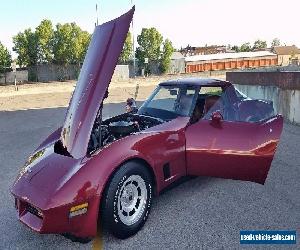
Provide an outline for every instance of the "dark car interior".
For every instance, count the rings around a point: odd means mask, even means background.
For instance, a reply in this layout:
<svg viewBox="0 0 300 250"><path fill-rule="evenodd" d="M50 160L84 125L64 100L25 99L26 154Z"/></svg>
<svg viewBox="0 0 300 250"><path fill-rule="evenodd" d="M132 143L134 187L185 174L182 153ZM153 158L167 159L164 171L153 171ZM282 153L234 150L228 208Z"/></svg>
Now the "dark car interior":
<svg viewBox="0 0 300 250"><path fill-rule="evenodd" d="M234 103L230 102L226 94L226 90L218 93L215 92L211 93L199 94L192 113L190 122L195 123L201 119L205 119L206 120L211 119L211 115L216 111L219 111L223 117L224 120L228 121L251 122L258 122L268 118L274 115L273 104L266 101L259 100L241 99Z"/></svg>
<svg viewBox="0 0 300 250"><path fill-rule="evenodd" d="M233 106L229 105L229 101L226 96L226 92L221 91L223 92L216 92L201 94L202 93L199 94L196 102L195 107L191 116L191 123L195 123L201 119L205 119L206 120L211 118L212 113L219 110L225 120L235 120L236 115L236 111L235 111Z"/></svg>
<svg viewBox="0 0 300 250"><path fill-rule="evenodd" d="M198 121L203 118L204 119L210 119L211 114L215 111L219 110L223 116L224 110L224 101L221 95L212 94L199 94L196 102L195 107L191 116L191 123L194 123Z"/></svg>

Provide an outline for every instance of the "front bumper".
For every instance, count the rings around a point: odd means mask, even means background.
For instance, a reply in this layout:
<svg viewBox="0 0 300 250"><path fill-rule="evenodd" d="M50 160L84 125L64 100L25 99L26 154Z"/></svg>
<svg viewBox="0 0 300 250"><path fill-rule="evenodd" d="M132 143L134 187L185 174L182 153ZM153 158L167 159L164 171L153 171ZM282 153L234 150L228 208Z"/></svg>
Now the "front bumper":
<svg viewBox="0 0 300 250"><path fill-rule="evenodd" d="M68 218L68 210L67 206L45 210L43 210L33 205L30 201L22 199L18 197L15 197L15 206L17 210L19 220L24 224L33 230L40 233L62 233L67 232L70 230L72 222Z"/></svg>
<svg viewBox="0 0 300 250"><path fill-rule="evenodd" d="M29 200L25 200L22 198L14 195L15 199L15 206L17 210L19 220L31 229L39 233L44 234L71 234L78 237L92 237L96 236L97 229L98 211L98 200L96 196L92 198L87 201L88 205L87 213L73 217L70 217L70 208L78 204L78 202L44 210L37 207Z"/></svg>

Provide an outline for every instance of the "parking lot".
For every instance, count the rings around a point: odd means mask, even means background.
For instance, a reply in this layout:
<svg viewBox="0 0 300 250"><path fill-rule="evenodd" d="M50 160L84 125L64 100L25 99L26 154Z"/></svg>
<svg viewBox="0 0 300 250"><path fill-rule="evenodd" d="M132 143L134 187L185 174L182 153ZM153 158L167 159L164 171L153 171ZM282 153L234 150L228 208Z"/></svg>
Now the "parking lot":
<svg viewBox="0 0 300 250"><path fill-rule="evenodd" d="M74 243L60 235L39 235L18 222L14 206L14 202L9 190L20 168L28 156L49 133L61 125L66 109L62 108L50 108L5 112L0 112L0 167L1 171L0 180L1 193L0 218L1 223L0 232L0 249L91 249L96 246L102 245L104 249L184 249L188 248L203 249L237 249L242 248L239 242L239 234L240 230L262 229L277 230L281 229L296 230L299 238L300 206L300 187L299 183L300 175L300 127L284 123L284 128L280 143L265 185L246 182L204 177L193 178L182 183L165 192L160 196L155 198L150 216L143 229L136 235L126 240L119 240L104 231L96 240L86 244ZM124 109L124 104L105 104L104 116L110 116ZM283 246L276 247L264 244L260 249L283 248ZM246 248L257 249L257 246L246 246ZM288 248L297 248L294 244Z"/></svg>

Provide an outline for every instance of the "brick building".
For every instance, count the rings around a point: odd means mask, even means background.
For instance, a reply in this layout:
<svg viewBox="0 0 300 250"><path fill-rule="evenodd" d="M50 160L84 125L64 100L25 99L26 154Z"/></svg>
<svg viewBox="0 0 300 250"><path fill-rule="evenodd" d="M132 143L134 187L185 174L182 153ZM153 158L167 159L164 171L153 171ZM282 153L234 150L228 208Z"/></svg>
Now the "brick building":
<svg viewBox="0 0 300 250"><path fill-rule="evenodd" d="M185 56L202 55L213 54L222 53L226 53L227 51L227 50L226 46L222 46L212 45L211 46L197 47L187 46L187 47L180 50L180 53Z"/></svg>
<svg viewBox="0 0 300 250"><path fill-rule="evenodd" d="M278 60L278 65L281 66L286 66L290 64L292 64L299 65L300 63L300 49L299 49L294 45L290 46L276 46L273 48L273 52L277 54Z"/></svg>
<svg viewBox="0 0 300 250"><path fill-rule="evenodd" d="M250 52L228 53L223 53L206 55L202 55L188 56L185 58L186 66L186 73L200 72L204 71L225 70L236 69L251 68L271 66L277 66L277 55L268 51L258 51L256 52Z"/></svg>

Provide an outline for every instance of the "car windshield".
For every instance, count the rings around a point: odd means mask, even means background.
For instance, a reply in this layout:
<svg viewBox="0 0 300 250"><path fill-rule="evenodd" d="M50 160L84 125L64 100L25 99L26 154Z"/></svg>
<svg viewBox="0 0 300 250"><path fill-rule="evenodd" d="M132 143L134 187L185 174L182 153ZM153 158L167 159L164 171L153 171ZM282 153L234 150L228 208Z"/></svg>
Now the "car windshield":
<svg viewBox="0 0 300 250"><path fill-rule="evenodd" d="M138 112L139 114L143 115L147 115L162 119L163 120L170 120L178 117L179 116L190 116L191 114L192 107L194 103L196 96L196 88L187 86L168 86L160 85L156 89L146 102L142 105Z"/></svg>

